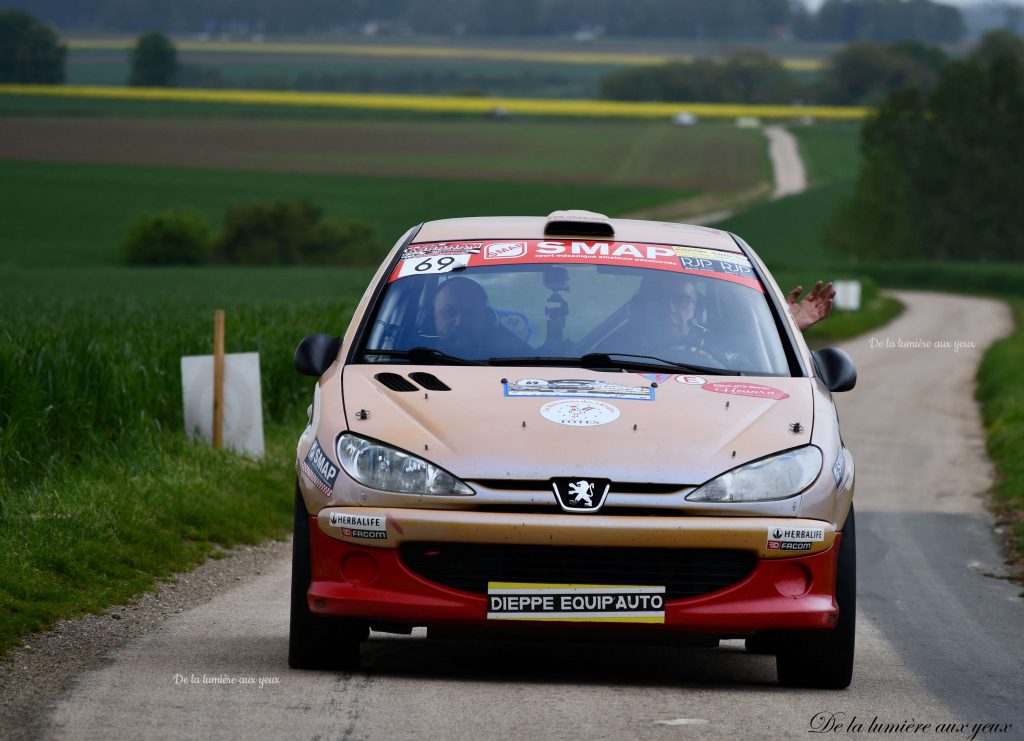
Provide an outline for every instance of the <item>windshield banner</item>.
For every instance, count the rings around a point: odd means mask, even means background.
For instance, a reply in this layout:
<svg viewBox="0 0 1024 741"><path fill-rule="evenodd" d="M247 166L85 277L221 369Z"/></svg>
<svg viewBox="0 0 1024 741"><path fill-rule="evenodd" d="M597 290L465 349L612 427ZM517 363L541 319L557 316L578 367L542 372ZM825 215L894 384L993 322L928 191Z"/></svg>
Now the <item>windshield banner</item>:
<svg viewBox="0 0 1024 741"><path fill-rule="evenodd" d="M497 241L482 240L476 241L411 244L402 252L401 260L389 278L389 282L408 276L448 272L455 269L510 264L594 264L644 268L710 277L740 284L763 293L763 289L746 257L740 253L689 247L617 242L566 240L561 241L539 240Z"/></svg>

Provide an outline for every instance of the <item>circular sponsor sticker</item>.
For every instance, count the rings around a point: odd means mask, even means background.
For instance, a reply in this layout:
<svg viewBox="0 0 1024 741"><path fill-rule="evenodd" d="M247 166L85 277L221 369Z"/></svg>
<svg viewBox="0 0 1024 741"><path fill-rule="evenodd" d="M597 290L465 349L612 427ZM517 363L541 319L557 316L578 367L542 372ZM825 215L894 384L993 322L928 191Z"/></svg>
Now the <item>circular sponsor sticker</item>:
<svg viewBox="0 0 1024 741"><path fill-rule="evenodd" d="M677 382L690 385L702 385L706 383L706 379L700 376L692 375L678 375L676 378Z"/></svg>
<svg viewBox="0 0 1024 741"><path fill-rule="evenodd" d="M583 427L603 425L616 420L620 415L620 410L611 404L591 399L579 399L577 400L562 400L549 402L543 405L540 410L541 415L548 420L562 425Z"/></svg>

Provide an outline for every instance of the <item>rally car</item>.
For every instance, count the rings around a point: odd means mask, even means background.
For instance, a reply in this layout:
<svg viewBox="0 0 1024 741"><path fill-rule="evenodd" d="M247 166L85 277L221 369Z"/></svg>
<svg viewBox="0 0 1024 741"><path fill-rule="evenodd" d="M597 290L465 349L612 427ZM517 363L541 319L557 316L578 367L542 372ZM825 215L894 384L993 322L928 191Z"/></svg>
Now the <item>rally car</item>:
<svg viewBox="0 0 1024 741"><path fill-rule="evenodd" d="M810 352L777 285L753 250L735 234L697 226L609 218L592 212L564 211L545 217L464 218L427 222L409 230L388 255L362 298L344 335L310 334L295 351L296 370L317 377L307 426L298 441L289 661L292 667L354 666L370 630L403 633L425 625L428 636L592 639L717 645L722 639L746 639L748 650L775 655L781 684L842 689L852 678L855 607L854 463L841 438L832 392L852 389L857 375L849 357L835 348Z"/></svg>

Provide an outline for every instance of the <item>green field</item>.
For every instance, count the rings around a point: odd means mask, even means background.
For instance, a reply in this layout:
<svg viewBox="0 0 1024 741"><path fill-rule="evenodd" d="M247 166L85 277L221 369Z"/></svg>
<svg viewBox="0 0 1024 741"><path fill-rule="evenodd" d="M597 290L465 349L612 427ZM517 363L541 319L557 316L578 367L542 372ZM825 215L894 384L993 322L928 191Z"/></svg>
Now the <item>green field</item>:
<svg viewBox="0 0 1024 741"><path fill-rule="evenodd" d="M615 214L683 198L687 192L667 189L593 185L538 184L310 175L184 169L0 162L0 232L6 245L0 256L0 263L28 266L115 264L118 244L127 226L139 213L183 206L196 208L208 215L212 224L218 224L225 207L231 203L278 198L306 198L322 206L328 216L360 219L371 223L382 248L389 247L407 228L427 219L500 213L515 215L546 214L555 209L576 206Z"/></svg>

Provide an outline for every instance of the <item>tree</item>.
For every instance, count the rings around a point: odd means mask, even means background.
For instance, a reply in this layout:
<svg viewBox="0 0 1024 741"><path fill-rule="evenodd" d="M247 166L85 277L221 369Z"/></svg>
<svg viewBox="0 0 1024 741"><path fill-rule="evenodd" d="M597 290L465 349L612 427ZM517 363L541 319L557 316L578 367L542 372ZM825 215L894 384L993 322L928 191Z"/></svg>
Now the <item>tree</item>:
<svg viewBox="0 0 1024 741"><path fill-rule="evenodd" d="M971 53L971 58L982 63L991 63L997 58L1003 56L1009 56L1024 64L1024 39L1007 29L1003 28L989 31L980 38Z"/></svg>
<svg viewBox="0 0 1024 741"><path fill-rule="evenodd" d="M1019 194L1024 191L1024 169L1015 165L1024 159L1024 64L1008 54L987 62L972 58L948 64L931 93L905 89L890 95L875 117L865 125L861 141L865 159L854 197L835 212L827 228L826 244L851 256L893 258L1008 260L1024 258L1024 210L1019 208Z"/></svg>
<svg viewBox="0 0 1024 741"><path fill-rule="evenodd" d="M170 39L160 31L149 31L140 36L131 52L131 70L129 80L130 86L157 87L171 87L177 84L179 69L176 49Z"/></svg>
<svg viewBox="0 0 1024 741"><path fill-rule="evenodd" d="M945 53L940 48L913 41L905 41L893 44L883 45L872 42L854 42L844 47L829 58L821 81L819 98L824 102L842 105L876 105L890 92L907 86L929 91L934 86L947 59Z"/></svg>
<svg viewBox="0 0 1024 741"><path fill-rule="evenodd" d="M957 8L928 0L826 0L812 21L798 24L798 29L804 38L815 40L836 41L868 40L879 42L889 42L907 39L917 39L934 43L957 42L965 36L966 28L961 13Z"/></svg>
<svg viewBox="0 0 1024 741"><path fill-rule="evenodd" d="M61 84L65 79L66 45L60 43L56 34L52 29L28 14L16 11L0 11L0 83L32 83Z"/></svg>

